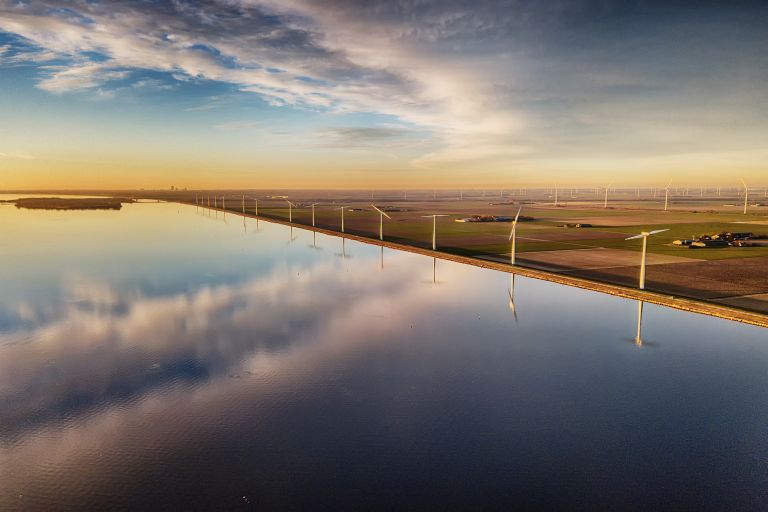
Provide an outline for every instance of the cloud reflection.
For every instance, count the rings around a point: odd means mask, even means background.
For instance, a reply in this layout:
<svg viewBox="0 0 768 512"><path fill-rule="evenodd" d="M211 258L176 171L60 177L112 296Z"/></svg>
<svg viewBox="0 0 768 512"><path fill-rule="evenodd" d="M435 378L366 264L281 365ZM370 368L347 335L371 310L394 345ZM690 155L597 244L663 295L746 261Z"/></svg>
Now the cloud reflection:
<svg viewBox="0 0 768 512"><path fill-rule="evenodd" d="M256 355L269 359L319 341L339 318L358 310L357 318L366 318L365 305L403 297L416 283L413 268L404 268L398 279L389 279L372 288L361 270L345 271L343 280L339 279L337 265L330 262L308 267L278 269L268 276L233 285L206 286L192 293L157 297L145 297L133 291L118 290L106 282L73 280L55 315L49 310L37 311L29 304L25 305L25 316L30 319L46 319L41 325L0 335L0 403L0 424L6 433L51 418L66 418L78 410L87 409L118 399L126 399L172 381L200 381L227 374L245 358Z"/></svg>

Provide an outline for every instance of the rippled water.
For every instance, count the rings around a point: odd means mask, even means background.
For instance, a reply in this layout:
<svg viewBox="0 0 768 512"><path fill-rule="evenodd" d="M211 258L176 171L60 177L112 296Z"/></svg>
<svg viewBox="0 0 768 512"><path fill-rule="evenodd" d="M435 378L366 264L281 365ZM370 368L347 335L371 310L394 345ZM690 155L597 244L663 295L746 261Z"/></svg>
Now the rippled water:
<svg viewBox="0 0 768 512"><path fill-rule="evenodd" d="M754 510L764 508L768 478L768 340L767 330L650 305L644 307L642 345L636 343L637 302L518 277L513 287L509 275L270 224L168 204L135 204L110 212L42 212L0 208L0 509L120 510L267 509L594 509Z"/></svg>

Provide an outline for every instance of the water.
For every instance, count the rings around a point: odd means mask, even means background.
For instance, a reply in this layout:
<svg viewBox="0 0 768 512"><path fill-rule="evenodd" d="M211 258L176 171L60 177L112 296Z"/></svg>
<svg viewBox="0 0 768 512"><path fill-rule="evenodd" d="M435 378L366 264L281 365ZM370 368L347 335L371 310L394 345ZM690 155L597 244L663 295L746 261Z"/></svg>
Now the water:
<svg viewBox="0 0 768 512"><path fill-rule="evenodd" d="M25 211L0 205L0 510L391 509L521 508L563 510L752 510L764 508L768 478L768 339L767 330L646 304L641 347L636 342L637 302L520 277L515 280L512 306L510 275L321 235L277 225L170 204L132 204L119 211Z"/></svg>

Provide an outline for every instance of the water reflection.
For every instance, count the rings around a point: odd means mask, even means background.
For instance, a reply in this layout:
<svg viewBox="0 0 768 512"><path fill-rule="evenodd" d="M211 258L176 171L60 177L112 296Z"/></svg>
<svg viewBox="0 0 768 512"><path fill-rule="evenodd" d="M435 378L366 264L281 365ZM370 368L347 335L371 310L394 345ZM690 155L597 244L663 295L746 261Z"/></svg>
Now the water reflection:
<svg viewBox="0 0 768 512"><path fill-rule="evenodd" d="M508 302L508 306L514 317L515 323L518 323L518 319L517 308L515 302L515 273L511 272L510 275L510 287L508 291L508 296L509 300Z"/></svg>
<svg viewBox="0 0 768 512"><path fill-rule="evenodd" d="M120 214L120 230L114 229L114 218L94 212L24 216L8 209L9 222L0 222L0 240L24 240L24 247L4 246L0 254L0 459L0 509L189 508L229 509L243 507L243 496L261 508L361 508L380 503L396 508L491 508L501 503L511 507L564 509L578 502L588 509L730 508L737 497L746 509L761 503L768 451L763 441L768 383L764 330L660 308L643 309L642 304L533 280L432 259L430 286L424 286L428 257L389 250L385 267L383 248L264 222L258 238L237 224L209 223L192 208L153 204L127 206ZM644 336L665 342L663 351L638 351L616 340L626 335L637 314L637 345L647 346ZM521 300L526 321L515 324ZM319 250L339 243L341 252Z"/></svg>

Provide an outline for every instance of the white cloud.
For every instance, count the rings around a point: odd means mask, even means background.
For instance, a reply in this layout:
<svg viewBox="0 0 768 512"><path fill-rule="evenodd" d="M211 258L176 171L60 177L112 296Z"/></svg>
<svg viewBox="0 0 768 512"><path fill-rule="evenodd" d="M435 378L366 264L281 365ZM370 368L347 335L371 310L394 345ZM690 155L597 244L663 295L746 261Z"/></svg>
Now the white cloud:
<svg viewBox="0 0 768 512"><path fill-rule="evenodd" d="M495 151L495 145L475 145L477 138L508 136L520 127L520 115L491 106L475 75L434 59L432 54L416 52L405 37L393 41L390 23L379 28L348 17L336 18L334 13L304 2L221 2L213 8L199 9L188 3L176 13L138 11L123 3L81 4L76 8L93 22L51 17L44 8L7 8L0 19L0 29L20 35L47 51L71 58L73 64L44 67L47 74L38 87L56 94L80 90L97 90L111 80L126 78L132 68L167 71L183 78L195 77L227 82L264 97L271 105L286 105L344 113L369 112L388 114L431 131L448 148L459 144ZM217 14L233 8L244 10L252 19L228 27ZM107 55L106 61L91 62L81 56L86 51ZM263 18L262 11L278 15L279 23ZM241 128L226 125L220 129Z"/></svg>
<svg viewBox="0 0 768 512"><path fill-rule="evenodd" d="M117 70L106 64L88 62L70 66L46 66L42 68L50 72L49 76L41 81L38 86L42 89L55 94L60 94L74 90L95 89L99 95L104 95L109 93L99 88L100 86L110 81L123 79L130 75L130 71L124 70Z"/></svg>

